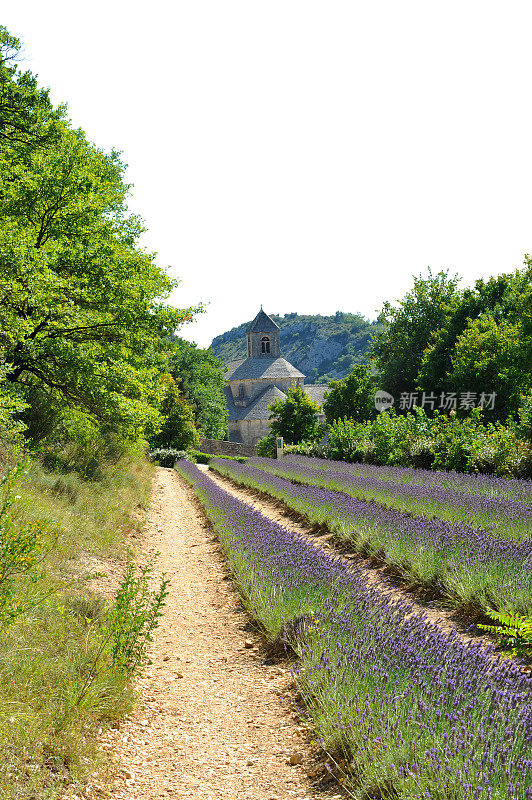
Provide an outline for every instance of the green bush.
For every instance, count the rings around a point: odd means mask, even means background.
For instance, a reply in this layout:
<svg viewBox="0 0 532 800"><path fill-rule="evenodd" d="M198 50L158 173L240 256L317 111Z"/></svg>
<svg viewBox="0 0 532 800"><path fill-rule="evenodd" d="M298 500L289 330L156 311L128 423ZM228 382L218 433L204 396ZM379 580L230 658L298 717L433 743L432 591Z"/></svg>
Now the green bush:
<svg viewBox="0 0 532 800"><path fill-rule="evenodd" d="M31 583L36 584L43 580L43 575L36 569L45 560L58 540L60 532L56 525L45 520L26 521L22 519L20 504L21 496L15 493L14 487L23 469L20 465L0 479L0 627L13 622L24 613L28 606L38 602L39 589L32 593L31 599L21 599L20 594L15 591L17 583L24 577L29 579Z"/></svg>
<svg viewBox="0 0 532 800"><path fill-rule="evenodd" d="M328 449L326 444L319 442L304 442L294 445L285 445L282 452L286 455L293 454L304 455L310 457L327 458Z"/></svg>
<svg viewBox="0 0 532 800"><path fill-rule="evenodd" d="M261 457L274 458L276 457L276 439L273 435L269 435L264 437L257 442L255 446L255 451L257 455Z"/></svg>
<svg viewBox="0 0 532 800"><path fill-rule="evenodd" d="M453 411L448 415L436 413L429 418L423 409L415 408L413 412L398 416L394 410L381 412L373 422L358 422L351 420L339 420L330 425L327 445L303 444L284 451L351 462L362 462L384 465L413 466L418 468L448 470L528 477L532 476L532 446L522 434L528 430L529 411L526 397L518 423L484 423L480 409L474 409L468 417L460 418Z"/></svg>
<svg viewBox="0 0 532 800"><path fill-rule="evenodd" d="M522 397L520 407L518 411L518 417L519 421L517 430L520 435L524 439L532 444L532 389L528 395Z"/></svg>
<svg viewBox="0 0 532 800"><path fill-rule="evenodd" d="M189 450L188 453L190 459L196 463L205 464L209 464L214 456L211 454L204 453L196 450Z"/></svg>
<svg viewBox="0 0 532 800"><path fill-rule="evenodd" d="M244 463L248 460L247 457L241 456L235 456L211 454L205 453L195 450L191 450L187 452L190 458L194 463L209 464L212 459L218 458L225 459L234 460L240 463Z"/></svg>
<svg viewBox="0 0 532 800"><path fill-rule="evenodd" d="M177 460L187 460L189 456L188 451L169 448L157 448L150 451L150 460L159 464L160 467L173 468Z"/></svg>
<svg viewBox="0 0 532 800"><path fill-rule="evenodd" d="M118 589L113 603L108 613L105 625L110 646L111 664L112 668L123 670L129 674L140 673L147 662L147 649L152 639L152 632L157 627L168 592L169 580L164 574L157 590L150 590L150 582L153 571L153 560L139 569L138 575L133 563L128 564L121 584Z"/></svg>
<svg viewBox="0 0 532 800"><path fill-rule="evenodd" d="M19 562L20 568L3 584L3 617L0 621L0 797L10 800L60 797L73 785L80 790L97 757L96 734L101 727L131 711L134 699L129 673L112 659L113 637L108 630L114 602L107 603L86 584L106 570L106 560L122 560L128 547L123 534L142 523L132 521L132 512L147 503L153 471L145 459L125 459L102 467L102 481L87 481L74 472L57 474L46 471L39 462L29 462L25 468L5 481L2 488L3 507L0 535L5 556L16 566L18 557L29 557L33 564Z"/></svg>

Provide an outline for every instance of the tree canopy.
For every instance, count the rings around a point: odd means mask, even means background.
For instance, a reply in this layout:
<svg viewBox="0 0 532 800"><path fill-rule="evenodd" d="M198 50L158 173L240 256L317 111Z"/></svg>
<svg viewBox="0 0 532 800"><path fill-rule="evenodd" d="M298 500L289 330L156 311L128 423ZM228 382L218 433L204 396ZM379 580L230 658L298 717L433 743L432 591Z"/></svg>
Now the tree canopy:
<svg viewBox="0 0 532 800"><path fill-rule="evenodd" d="M124 177L125 167L117 151L106 152L89 142L82 130L73 128L63 107L53 109L47 91L38 88L35 77L17 67L18 42L2 28L0 32L0 165L2 180L0 191L0 353L5 367L0 375L0 394L20 398L29 405L28 418L34 434L40 429L35 416L46 405L48 417L72 407L128 438L156 429L160 418L154 403L153 381L164 359L160 342L194 314L196 309L176 309L163 302L177 284L138 243L143 227L140 218L130 213L127 204L129 189Z"/></svg>
<svg viewBox="0 0 532 800"><path fill-rule="evenodd" d="M374 400L376 382L371 373L370 368L365 365L355 365L347 377L339 381L330 381L329 389L325 394L325 400L323 406L326 419L329 424L336 420L346 418L358 421L363 421L371 419L376 415Z"/></svg>
<svg viewBox="0 0 532 800"><path fill-rule="evenodd" d="M406 294L404 298L394 305L390 302L385 302L379 318L384 327L374 337L371 348L371 353L380 375L380 384L383 389L398 398L402 392L412 392L416 386L424 352L430 343L433 332L442 327L449 305L457 293L458 278L450 275L445 270L433 275L429 269L427 277L415 276L413 289Z"/></svg>
<svg viewBox="0 0 532 800"><path fill-rule="evenodd" d="M287 444L297 444L303 441L313 441L319 434L319 426L318 422L319 406L299 387L288 389L284 400L276 400L269 406L270 412L270 431L275 436L282 436Z"/></svg>
<svg viewBox="0 0 532 800"><path fill-rule="evenodd" d="M227 406L224 393L225 380L223 365L210 349L201 349L195 344L181 338L174 337L170 355L168 368L178 387L193 409L196 427L206 438L223 439L227 433Z"/></svg>

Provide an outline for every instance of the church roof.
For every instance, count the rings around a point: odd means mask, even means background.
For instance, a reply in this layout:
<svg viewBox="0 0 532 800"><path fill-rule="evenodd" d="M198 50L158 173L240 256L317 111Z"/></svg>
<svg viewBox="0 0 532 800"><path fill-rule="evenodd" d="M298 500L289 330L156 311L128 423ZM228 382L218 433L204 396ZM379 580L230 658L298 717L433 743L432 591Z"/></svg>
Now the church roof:
<svg viewBox="0 0 532 800"><path fill-rule="evenodd" d="M267 386L263 392L253 401L248 406L244 407L235 406L230 389L226 387L225 391L230 421L243 420L253 420L251 419L266 420L269 418L269 406L276 400L284 400L287 395L275 386Z"/></svg>
<svg viewBox="0 0 532 800"><path fill-rule="evenodd" d="M250 357L243 360L233 362L229 365L225 376L227 380L261 379L294 378L304 378L304 375L291 364L283 358Z"/></svg>
<svg viewBox="0 0 532 800"><path fill-rule="evenodd" d="M279 326L265 313L262 308L247 328L247 332L272 332L280 330Z"/></svg>
<svg viewBox="0 0 532 800"><path fill-rule="evenodd" d="M228 380L230 375L241 365L246 361L246 358L242 358L240 359L234 360L230 362L226 365L225 376L226 380Z"/></svg>
<svg viewBox="0 0 532 800"><path fill-rule="evenodd" d="M324 401L324 393L330 388L325 384L304 384L303 389L311 399L315 402L320 406L322 406Z"/></svg>

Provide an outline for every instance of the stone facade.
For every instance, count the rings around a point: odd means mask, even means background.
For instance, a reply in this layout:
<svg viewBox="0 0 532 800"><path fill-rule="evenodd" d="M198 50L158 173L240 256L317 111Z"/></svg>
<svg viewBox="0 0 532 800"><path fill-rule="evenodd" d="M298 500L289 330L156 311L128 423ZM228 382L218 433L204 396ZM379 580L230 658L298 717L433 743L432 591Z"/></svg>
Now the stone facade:
<svg viewBox="0 0 532 800"><path fill-rule="evenodd" d="M226 375L227 384L225 391L229 415L229 441L253 445L269 433L269 407L275 400L284 399L289 388L301 387L322 406L324 386L305 386L303 374L281 356L280 343L280 328L262 309L250 325L246 333L248 357L228 364Z"/></svg>

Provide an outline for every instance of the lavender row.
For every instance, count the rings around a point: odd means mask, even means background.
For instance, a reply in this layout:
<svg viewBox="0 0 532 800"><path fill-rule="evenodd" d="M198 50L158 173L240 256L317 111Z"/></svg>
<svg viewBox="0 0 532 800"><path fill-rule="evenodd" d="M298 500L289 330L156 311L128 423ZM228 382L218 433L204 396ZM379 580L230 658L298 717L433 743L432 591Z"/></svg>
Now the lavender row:
<svg viewBox="0 0 532 800"><path fill-rule="evenodd" d="M218 534L246 604L274 638L282 629L300 656L298 682L326 749L343 759L354 797L387 796L407 800L450 797L472 800L530 800L532 796L532 679L509 661L498 659L493 651L472 643L468 644L428 623L409 603L393 603L371 588L362 574L347 570L343 563L223 491L193 465L182 461L177 470L192 484Z"/></svg>
<svg viewBox="0 0 532 800"><path fill-rule="evenodd" d="M286 460L299 465L360 476L377 478L381 480L423 486L437 487L496 498L511 499L528 504L532 503L532 479L512 479L480 474L474 475L452 471L440 471L420 469L412 467L383 466L361 463L351 463L294 455L287 455Z"/></svg>
<svg viewBox="0 0 532 800"><path fill-rule="evenodd" d="M252 458L249 463L272 474L294 481L347 493L354 497L370 500L416 514L430 517L434 516L450 522L461 521L496 532L516 540L532 537L532 504L527 504L507 498L494 498L467 493L444 487L411 485L381 480L375 477L350 474L345 472L307 466L306 462L280 461L264 458Z"/></svg>
<svg viewBox="0 0 532 800"><path fill-rule="evenodd" d="M295 484L246 464L214 459L211 464L216 471L252 488L258 489L283 502L293 510L306 517L311 524L324 525L356 549L367 554L379 554L406 578L437 589L456 605L475 605L485 610L493 609L528 614L532 614L532 539L519 543L499 538L472 527L455 525L445 521L413 516L373 502L362 501L345 494L317 487Z"/></svg>

